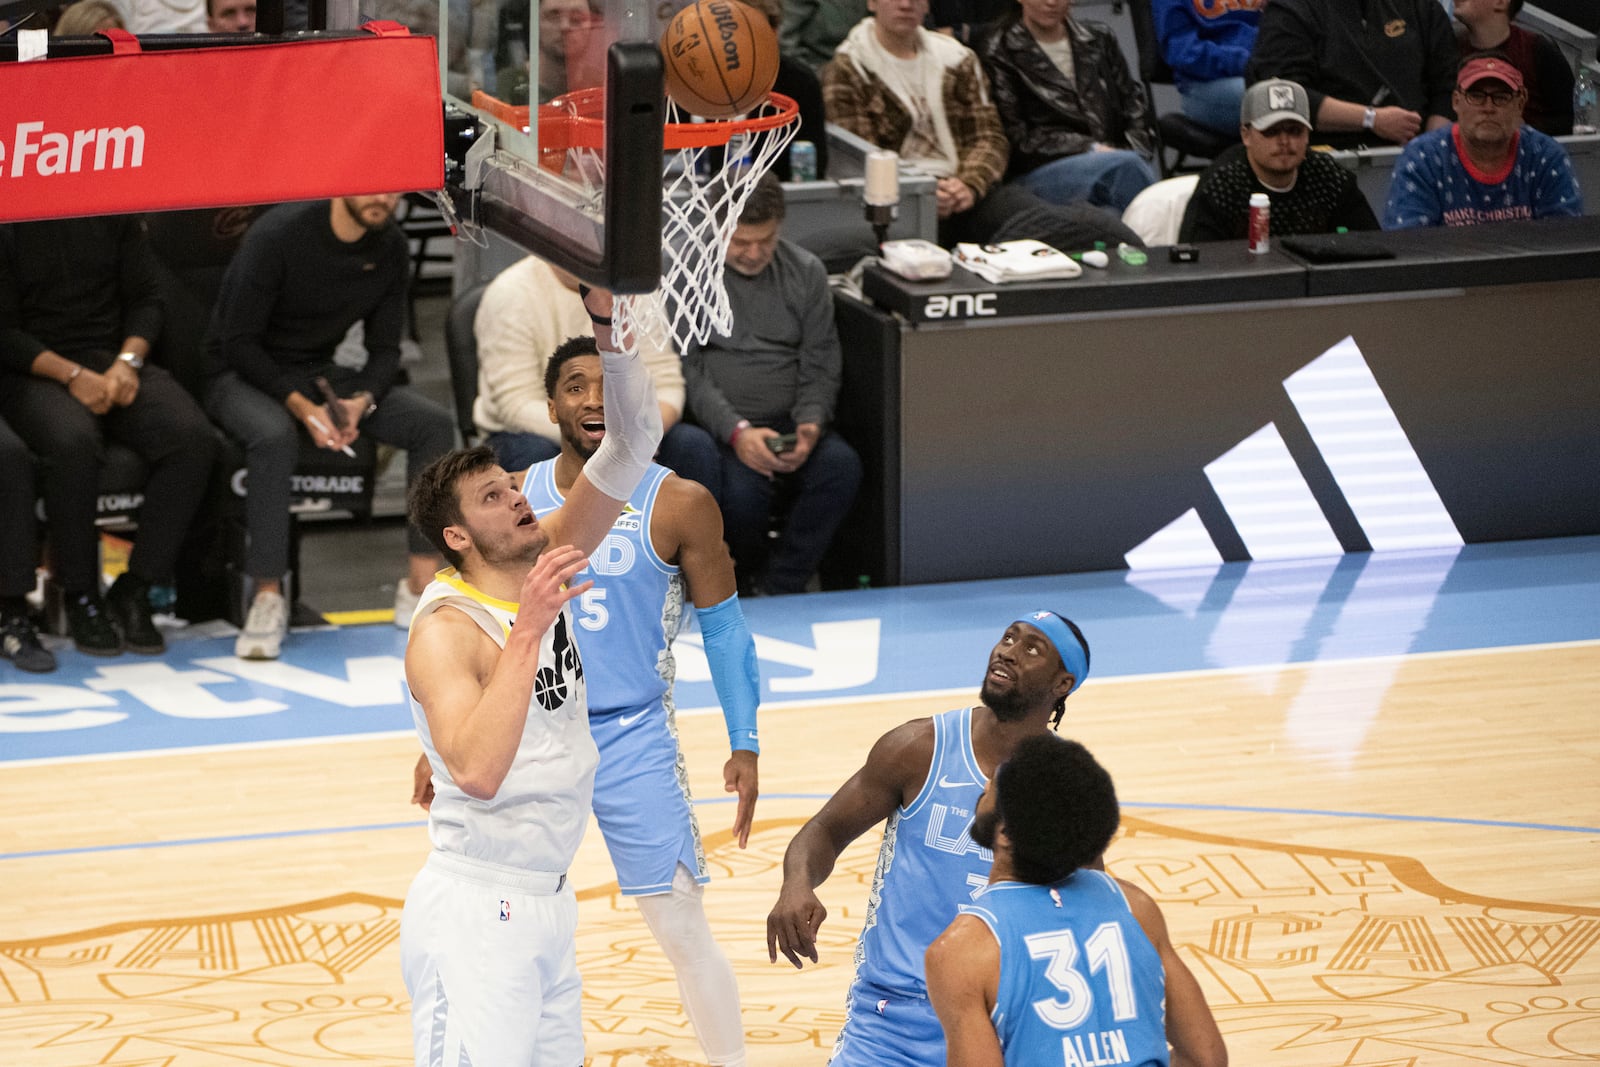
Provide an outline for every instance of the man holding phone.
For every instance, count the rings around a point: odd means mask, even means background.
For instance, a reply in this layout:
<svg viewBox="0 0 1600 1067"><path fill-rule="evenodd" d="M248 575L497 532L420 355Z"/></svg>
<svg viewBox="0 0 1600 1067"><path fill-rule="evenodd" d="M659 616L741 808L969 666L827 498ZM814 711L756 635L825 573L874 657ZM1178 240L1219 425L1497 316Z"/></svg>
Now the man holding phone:
<svg viewBox="0 0 1600 1067"><path fill-rule="evenodd" d="M769 175L758 183L745 206L727 251L725 277L733 319L731 334L689 347L683 362L690 416L717 440L722 454L722 501L726 536L733 553L742 594L803 592L854 500L861 476L861 460L849 444L828 429L840 390L842 360L825 266L813 254L780 238L785 208L781 183ZM767 538L774 494L780 491L790 503L775 544Z"/></svg>

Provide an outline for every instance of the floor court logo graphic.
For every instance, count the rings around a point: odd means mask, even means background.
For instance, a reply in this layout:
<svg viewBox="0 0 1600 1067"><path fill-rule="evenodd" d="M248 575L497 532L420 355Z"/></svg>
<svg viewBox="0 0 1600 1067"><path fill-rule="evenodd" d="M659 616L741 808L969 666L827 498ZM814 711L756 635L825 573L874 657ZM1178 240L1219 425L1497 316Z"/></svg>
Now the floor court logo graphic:
<svg viewBox="0 0 1600 1067"><path fill-rule="evenodd" d="M1473 897L1437 883L1416 860L1194 833L1126 815L1122 835L1108 852L1110 872L1141 885L1162 904L1176 947L1203 982L1236 1061L1263 1067L1534 1065L1600 1061L1600 909ZM409 1007L399 973L400 900L354 893L283 908L240 914L128 923L0 946L0 1062L46 1067L119 1064L207 1067L409 1063ZM722 832L707 840L720 885L711 920L738 973L752 1063L820 1064L840 1024L860 913L853 906L831 916L820 937L821 964L803 978L766 960L763 921L779 886L783 851L802 818L763 820L743 852ZM659 1067L701 1062L670 971L633 908L610 883L580 890L579 950L589 1062L597 1067ZM866 890L875 860L876 846L848 851L833 881Z"/></svg>
<svg viewBox="0 0 1600 1067"><path fill-rule="evenodd" d="M1353 337L1347 337L1284 381L1284 389L1374 551L1459 547L1463 540ZM1345 551L1276 425L1270 422L1203 469L1253 560L1339 556ZM1219 549L1193 508L1124 555L1130 569L1199 566L1223 562Z"/></svg>

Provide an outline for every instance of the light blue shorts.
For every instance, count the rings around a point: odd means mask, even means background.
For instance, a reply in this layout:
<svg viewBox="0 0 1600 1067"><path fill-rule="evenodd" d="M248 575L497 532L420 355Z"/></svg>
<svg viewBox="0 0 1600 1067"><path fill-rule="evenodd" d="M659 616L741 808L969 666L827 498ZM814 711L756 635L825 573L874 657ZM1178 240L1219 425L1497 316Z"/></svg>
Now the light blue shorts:
<svg viewBox="0 0 1600 1067"><path fill-rule="evenodd" d="M685 766L673 725L662 703L656 702L646 708L590 715L590 728L600 755L594 790L594 811L624 895L648 895L670 891L676 867L682 863L701 885L709 881L699 830L690 799Z"/></svg>
<svg viewBox="0 0 1600 1067"><path fill-rule="evenodd" d="M925 997L910 997L889 992L857 980L852 984L848 996L846 1021L835 1044L827 1067L943 1067L947 1057L946 1043L942 1028L930 1003Z"/></svg>

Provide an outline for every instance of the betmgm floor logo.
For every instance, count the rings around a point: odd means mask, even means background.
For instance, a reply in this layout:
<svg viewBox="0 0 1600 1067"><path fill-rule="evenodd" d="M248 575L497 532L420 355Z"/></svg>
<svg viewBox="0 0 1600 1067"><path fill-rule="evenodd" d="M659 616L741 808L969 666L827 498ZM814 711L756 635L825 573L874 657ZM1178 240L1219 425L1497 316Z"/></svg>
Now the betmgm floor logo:
<svg viewBox="0 0 1600 1067"><path fill-rule="evenodd" d="M1284 381L1284 388L1374 551L1458 547L1463 541L1354 339L1349 336ZM1269 423L1203 468L1253 560L1301 558L1340 555L1345 551L1276 426ZM1124 556L1130 569L1209 565L1223 561L1217 546L1196 512L1192 508Z"/></svg>

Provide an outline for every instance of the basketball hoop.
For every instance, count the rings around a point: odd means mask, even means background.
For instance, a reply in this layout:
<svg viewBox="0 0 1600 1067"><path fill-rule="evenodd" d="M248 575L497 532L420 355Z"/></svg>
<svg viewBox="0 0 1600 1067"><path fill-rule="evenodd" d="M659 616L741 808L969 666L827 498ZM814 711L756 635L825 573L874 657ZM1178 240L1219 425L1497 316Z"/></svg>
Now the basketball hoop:
<svg viewBox="0 0 1600 1067"><path fill-rule="evenodd" d="M713 331L732 332L731 308L723 281L724 260L735 226L757 181L767 172L798 130L798 105L790 98L774 92L748 116L729 120L700 119L684 112L668 99L663 141L666 150L663 177L663 269L659 289L649 294L616 296L613 316L620 345L631 352L642 340L683 353L691 342L706 343ZM604 176L604 90L593 87L568 94L538 108L541 166L588 185ZM715 160L718 148L726 149L720 164ZM527 109L521 109L522 125L527 123Z"/></svg>

